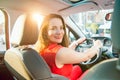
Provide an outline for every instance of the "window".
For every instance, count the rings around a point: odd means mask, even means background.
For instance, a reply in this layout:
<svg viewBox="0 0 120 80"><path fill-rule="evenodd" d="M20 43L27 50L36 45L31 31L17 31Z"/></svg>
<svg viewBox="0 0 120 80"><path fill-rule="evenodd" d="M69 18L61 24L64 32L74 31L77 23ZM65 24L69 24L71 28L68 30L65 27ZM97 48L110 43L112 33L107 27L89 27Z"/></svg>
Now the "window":
<svg viewBox="0 0 120 80"><path fill-rule="evenodd" d="M6 49L5 36L5 19L3 11L0 9L0 51L5 51Z"/></svg>
<svg viewBox="0 0 120 80"><path fill-rule="evenodd" d="M70 16L73 20L82 30L85 35L88 34L91 36L95 36L96 35L101 36L106 36L110 37L111 22L112 21L106 21L105 18L106 13L114 11L112 10L114 9L109 9L107 10L103 10L91 11L83 12L76 14L74 14ZM103 32L105 34L101 35L101 33L99 32Z"/></svg>

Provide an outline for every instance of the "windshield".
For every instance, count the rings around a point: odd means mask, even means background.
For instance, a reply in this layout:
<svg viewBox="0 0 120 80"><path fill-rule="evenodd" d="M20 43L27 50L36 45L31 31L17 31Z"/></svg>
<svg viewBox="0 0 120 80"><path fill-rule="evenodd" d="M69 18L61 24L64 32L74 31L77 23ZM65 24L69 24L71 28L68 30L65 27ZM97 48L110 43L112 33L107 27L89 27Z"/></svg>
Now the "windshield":
<svg viewBox="0 0 120 80"><path fill-rule="evenodd" d="M73 14L69 16L72 20L73 22L74 20L74 22L77 26L78 28L79 26L79 30L80 28L82 32L86 37L99 36L105 36L110 37L111 22L112 21L106 21L105 19L105 15L108 13L113 11L113 9L108 9L110 10L101 10L97 11L99 10L95 11L92 11L82 12L75 14Z"/></svg>

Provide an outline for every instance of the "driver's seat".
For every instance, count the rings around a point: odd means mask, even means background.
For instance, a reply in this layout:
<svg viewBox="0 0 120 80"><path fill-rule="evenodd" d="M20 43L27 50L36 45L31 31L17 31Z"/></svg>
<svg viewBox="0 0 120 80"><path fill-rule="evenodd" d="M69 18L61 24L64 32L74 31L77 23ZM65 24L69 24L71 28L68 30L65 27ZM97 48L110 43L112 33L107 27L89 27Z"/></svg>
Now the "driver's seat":
<svg viewBox="0 0 120 80"><path fill-rule="evenodd" d="M11 39L12 46L15 46L11 48L6 51L4 59L5 60L5 64L14 77L15 79L20 80L68 80L68 79L62 76L54 74L52 74L48 66L41 56L32 48L34 43L36 42L38 35L38 26L36 22L34 21L33 20L30 14L24 14L19 17L18 18L13 28Z"/></svg>

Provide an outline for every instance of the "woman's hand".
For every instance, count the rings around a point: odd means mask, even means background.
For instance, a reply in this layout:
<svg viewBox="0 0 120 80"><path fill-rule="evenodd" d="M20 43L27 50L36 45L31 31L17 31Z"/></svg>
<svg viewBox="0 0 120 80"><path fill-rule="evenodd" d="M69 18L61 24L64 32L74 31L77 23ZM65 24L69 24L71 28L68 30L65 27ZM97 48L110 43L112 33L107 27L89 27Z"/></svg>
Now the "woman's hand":
<svg viewBox="0 0 120 80"><path fill-rule="evenodd" d="M91 49L95 51L92 53L96 53L98 56L100 52L100 49L103 45L101 41L99 40L95 40L97 41L93 40L93 44L94 44Z"/></svg>
<svg viewBox="0 0 120 80"><path fill-rule="evenodd" d="M97 41L93 41L94 46L98 48L101 48L103 45L101 41L99 40L95 40Z"/></svg>
<svg viewBox="0 0 120 80"><path fill-rule="evenodd" d="M86 39L87 38L80 38L75 42L79 44L80 44L84 42Z"/></svg>
<svg viewBox="0 0 120 80"><path fill-rule="evenodd" d="M72 42L69 46L69 48L74 49L76 48L76 46L82 43L87 39L85 38L81 38L76 41Z"/></svg>

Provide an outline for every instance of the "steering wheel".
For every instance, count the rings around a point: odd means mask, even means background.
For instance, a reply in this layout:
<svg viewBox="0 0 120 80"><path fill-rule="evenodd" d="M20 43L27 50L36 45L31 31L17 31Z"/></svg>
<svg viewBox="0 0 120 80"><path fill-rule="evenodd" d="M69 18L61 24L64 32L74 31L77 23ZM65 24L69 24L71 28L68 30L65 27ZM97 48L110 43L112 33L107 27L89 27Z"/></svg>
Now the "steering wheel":
<svg viewBox="0 0 120 80"><path fill-rule="evenodd" d="M82 62L80 64L86 65L94 63L99 59L101 52L101 48L100 48L98 53L96 54L94 58L89 59L88 61Z"/></svg>
<svg viewBox="0 0 120 80"><path fill-rule="evenodd" d="M94 56L95 57L88 60L89 61L81 62L80 64L86 65L94 63L99 59L101 52L102 54L102 49L100 48L98 53ZM93 41L92 39L87 39L86 42L88 44L84 44L87 45L85 46L90 45L88 48L90 48L93 44L92 40ZM81 45L79 45L76 47L76 51L80 51ZM81 47L84 48L84 46ZM90 41L90 42L89 43L89 41Z"/></svg>

